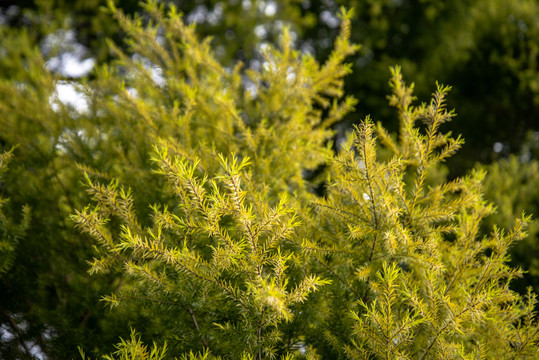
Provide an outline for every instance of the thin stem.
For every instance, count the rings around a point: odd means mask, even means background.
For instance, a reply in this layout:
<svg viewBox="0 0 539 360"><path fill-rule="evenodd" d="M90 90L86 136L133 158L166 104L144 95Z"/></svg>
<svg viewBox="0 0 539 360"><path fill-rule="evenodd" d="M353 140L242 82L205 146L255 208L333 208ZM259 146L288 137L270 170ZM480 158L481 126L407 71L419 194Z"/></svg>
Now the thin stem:
<svg viewBox="0 0 539 360"><path fill-rule="evenodd" d="M189 307L188 306L188 311L194 323L195 327L200 334L202 339L203 346L205 350L209 350L209 347L207 342L205 338L201 332L198 324L194 313L192 309Z"/></svg>
<svg viewBox="0 0 539 360"><path fill-rule="evenodd" d="M373 218L374 226L375 230L378 230L378 218L376 210L375 197L374 190L372 186L372 181L371 176L369 172L369 166L367 157L366 140L362 141L362 147L363 157L365 164L365 175L369 190L371 203L373 214ZM373 240L373 244L370 253L369 258L369 262L371 262L373 257L375 248L377 241L377 236L375 236Z"/></svg>
<svg viewBox="0 0 539 360"><path fill-rule="evenodd" d="M166 304L173 305L184 308L186 308L190 315L197 330L200 334L202 339L202 343L205 350L209 350L209 346L206 340L202 334L194 313L194 312L190 307L180 303L163 300L156 299L142 296L138 296L134 297L130 296L121 296L121 298L128 299L136 299L145 300L153 302Z"/></svg>
<svg viewBox="0 0 539 360"><path fill-rule="evenodd" d="M5 316L13 329L17 334L17 337L21 345L28 357L29 358L33 358L32 354L26 343L23 338L23 333L22 331L17 324L10 315L1 308L0 309L0 313Z"/></svg>
<svg viewBox="0 0 539 360"><path fill-rule="evenodd" d="M264 309L262 309L262 312L260 318L259 325L257 331L257 338L258 356L258 360L262 360L262 349L260 348L261 338L262 327L264 323L263 321L264 313Z"/></svg>
<svg viewBox="0 0 539 360"><path fill-rule="evenodd" d="M440 330L438 330L434 337L427 348L421 359L422 360L424 360L431 349L437 341L439 337L449 326L453 321L449 320ZM468 307L463 310L458 314L455 317L455 319L459 318L460 316L474 308L477 304L478 303L473 303Z"/></svg>
<svg viewBox="0 0 539 360"><path fill-rule="evenodd" d="M360 295L352 288L351 284L349 284L340 276L335 272L326 264L315 256L313 258L329 272L334 276L344 285L358 298L360 298Z"/></svg>

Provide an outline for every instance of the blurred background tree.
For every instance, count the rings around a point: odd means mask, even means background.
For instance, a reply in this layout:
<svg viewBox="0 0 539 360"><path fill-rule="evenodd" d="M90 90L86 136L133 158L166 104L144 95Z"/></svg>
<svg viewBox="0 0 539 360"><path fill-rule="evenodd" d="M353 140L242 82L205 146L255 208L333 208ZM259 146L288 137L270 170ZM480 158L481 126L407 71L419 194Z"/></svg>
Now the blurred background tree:
<svg viewBox="0 0 539 360"><path fill-rule="evenodd" d="M188 23L197 23L197 32L202 36L211 36L216 55L224 63L232 64L239 60L254 68L262 65L260 50L265 44L275 43L283 26L291 26L297 47L321 60L327 57L339 26L337 15L339 7L354 8L356 15L353 21L353 38L362 48L354 63L354 76L347 78L347 93L355 95L360 101L358 112L342 125L345 129L362 117L384 107L387 90L388 67L399 63L407 77L414 82L418 97L427 96L434 81L453 85L454 90L450 101L459 114L454 123L454 133L461 133L469 143L450 163L451 176L461 175L477 161L490 162L511 153L519 153L523 140L530 130L537 130L535 117L539 108L539 3L534 0L503 1L439 0L235 0L231 1L203 0L168 0L164 3L173 3L183 12ZM0 1L0 20L4 25L29 28L45 56L49 58L48 69L64 74L73 55L81 61L92 59L87 65L110 61L111 57L105 39L120 40L123 34L104 8L106 0L76 1L46 0ZM115 0L116 6L127 14L142 11L137 0ZM388 110L380 119L391 129L397 129Z"/></svg>

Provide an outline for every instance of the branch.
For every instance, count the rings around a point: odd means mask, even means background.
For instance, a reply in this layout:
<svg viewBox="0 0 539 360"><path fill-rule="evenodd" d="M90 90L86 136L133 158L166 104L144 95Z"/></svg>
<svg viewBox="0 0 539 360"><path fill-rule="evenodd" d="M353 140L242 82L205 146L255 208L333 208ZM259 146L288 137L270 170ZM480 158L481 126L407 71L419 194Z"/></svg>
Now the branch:
<svg viewBox="0 0 539 360"><path fill-rule="evenodd" d="M200 334L202 339L203 346L205 350L209 350L209 347L207 342L205 338L201 332L195 316L193 310L189 307L187 307L187 309L194 323L195 327Z"/></svg>
<svg viewBox="0 0 539 360"><path fill-rule="evenodd" d="M0 313L6 317L11 326L17 334L18 339L22 347L29 358L33 358L32 354L26 343L23 338L23 333L21 329L19 328L17 324L10 315L1 308L0 309Z"/></svg>

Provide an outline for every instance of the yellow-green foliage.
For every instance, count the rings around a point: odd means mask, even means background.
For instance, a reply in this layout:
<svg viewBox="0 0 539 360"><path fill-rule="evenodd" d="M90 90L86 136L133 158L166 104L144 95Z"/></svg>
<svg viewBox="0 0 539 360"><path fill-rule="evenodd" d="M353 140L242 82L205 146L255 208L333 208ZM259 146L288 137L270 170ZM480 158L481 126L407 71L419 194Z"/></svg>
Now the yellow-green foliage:
<svg viewBox="0 0 539 360"><path fill-rule="evenodd" d="M110 123L104 121L98 133L91 134L97 143L112 141L118 144L111 154L105 155L125 158L124 166L135 164L127 173L138 178L148 177L146 167L152 146L157 143L165 144L172 152L188 159L199 158L201 168L214 173L218 167L216 153L230 154L234 152L251 158L255 183L268 187L272 195L304 189L305 183L301 172L321 165L330 152L324 145L333 135L330 126L352 110L356 101L351 97L339 100L343 93L343 77L351 72L349 66L343 64L344 59L357 49L348 42L350 30L348 17L352 14L345 14L341 33L335 43L335 49L325 64L321 65L311 56L293 49L289 32L284 29L279 48L267 47L264 51L265 61L261 71L244 70L241 63L232 68L226 68L217 63L210 49L210 39L199 42L192 26L186 26L173 6L166 10L159 8L155 1L145 4L146 11L152 15L153 21L143 28L141 18L130 19L117 11L117 20L128 35L129 55L110 44L118 57L117 67L105 66L98 71L98 78L88 95L96 107L96 118L113 119ZM161 74L163 81L156 84L155 71ZM271 185L264 179L273 178Z"/></svg>
<svg viewBox="0 0 539 360"><path fill-rule="evenodd" d="M238 356L248 349L250 354L272 355L279 338L278 323L292 320L291 306L306 299L308 294L327 282L315 276L306 277L291 287L286 271L294 255L280 250L280 243L293 240L294 228L298 225L292 210L287 207L287 198L283 197L275 208L270 208L266 199L262 198L251 202L246 200L246 193L242 188L243 169L248 166L247 158L239 162L234 156L231 160L221 159L221 174L209 181L204 174L196 175L198 168L184 159L169 157L166 149L157 149L154 159L158 166L157 172L165 176L177 199L174 211L154 207L152 228L142 229L133 213L131 195L113 183L107 187L94 184L89 180L89 188L99 205L93 209L87 209L74 217L80 228L99 240L105 251L104 258L93 260L91 272L100 271L115 265L123 267L126 274L136 279L136 286L128 291L115 293L106 298L113 305L124 299L137 298L166 303L179 307L188 312L205 349L211 348L214 352ZM123 222L117 237L111 233L106 223L112 215ZM216 319L211 315L228 308L230 320L212 324ZM222 338L217 345L207 339Z"/></svg>
<svg viewBox="0 0 539 360"><path fill-rule="evenodd" d="M448 359L456 358L519 358L523 356L537 357L537 325L532 322L535 294L524 299L509 289L509 282L521 272L507 266L510 245L523 237L526 219L519 220L509 233L494 229L491 235L482 238L479 232L482 219L492 212L492 207L483 200L481 183L484 173L477 172L465 178L436 186L426 186L425 181L430 169L458 149L460 141L438 132L439 124L450 120L451 112L445 111L444 96L448 89L440 86L428 105L414 106L411 102L411 90L406 87L397 68L393 74L391 104L398 108L401 121L399 142L393 141L378 124L377 130L381 141L395 153L389 161L378 161L376 157L376 139L372 123L366 120L356 131L338 157L334 160L328 197L317 206L328 215L324 217L329 231L319 239L318 252L327 244L327 251L336 253L330 261L315 259L326 267L340 269L335 273L355 295L358 306L352 310L354 322L353 337L342 345L346 354L354 358ZM414 124L421 119L426 130L420 131Z"/></svg>
<svg viewBox="0 0 539 360"><path fill-rule="evenodd" d="M329 126L351 110L356 100L342 98L342 79L350 70L341 62L356 49L348 41L350 30L346 12L333 54L322 67L311 57L293 50L288 30L283 31L280 49L266 48L262 71L222 68L212 57L208 40L199 43L191 27L186 27L172 6L165 16L155 2L145 5L155 22L142 27L142 19L130 19L118 13L118 19L128 35L133 57L116 49L119 68L102 68L91 92L100 113L113 117L117 124L98 133L104 141L115 140L116 126L129 127L142 147L132 147L127 138L117 154L125 159L126 175L150 178L149 169L137 165L151 157L153 173L162 177L155 183L163 200L151 206L150 221L140 217L134 204L138 194L113 180L106 187L91 177L107 177L85 165L87 188L95 203L72 216L80 229L97 240L99 257L92 261L91 273L122 269L127 283L104 299L113 306L131 302L153 307L157 318L166 323L165 338L174 354L183 354L184 358L229 357L343 357L373 359L532 358L537 356L538 327L534 317L535 294L524 298L509 289L509 283L521 272L508 266L508 247L524 236L526 219L519 219L508 233L494 228L489 236L480 236L481 221L494 210L482 197L483 171L446 183L435 183L439 165L459 149L463 141L439 130L455 114L444 105L449 88L439 84L429 104L414 105L413 88L404 84L398 67L392 70L390 105L397 109L400 125L397 139L367 118L354 131L335 156L325 144L333 134ZM322 199L312 193L301 172L324 164L327 188ZM152 78L152 68L162 71L162 84ZM124 84L118 82L120 68L126 75ZM381 146L386 149L384 159L378 155ZM246 90L246 78L254 87ZM131 346L138 349L136 338Z"/></svg>
<svg viewBox="0 0 539 360"><path fill-rule="evenodd" d="M141 228L152 225L150 204L160 204L160 209L175 209L176 197L165 177L151 172L156 168L151 159L154 145L185 161L199 160L199 169L213 179L220 169L217 153L251 158L251 165L243 180L245 190L253 189L247 204L260 204L260 222L279 206L280 199L289 193L288 201L292 203L308 195L307 188L313 186L302 177L303 171L323 164L331 152L327 143L333 135L332 125L353 109L355 101L352 97L341 99L344 76L351 71L341 62L357 48L347 41L350 30L347 13L332 56L323 65L292 47L292 34L284 32L280 47L265 49L267 63L260 72L249 72L241 65L229 69L215 62L209 40L199 42L192 26L186 26L174 8L163 9L156 1L144 5L150 17L128 18L110 6L125 34L126 47L109 44L116 61L95 69L91 80L69 81L46 70L46 62L36 45L36 34L0 26L1 43L0 48L0 143L3 151L16 147L13 154L18 161L11 163L1 192L11 199L1 210L7 219L18 219L24 204L32 208L32 222L13 253L14 240L2 244L18 262L2 279L0 305L5 326L18 335L1 342L0 356L13 357L30 356L27 344L37 343L49 357L72 357L77 343L95 354L110 352L112 337L129 336L129 324L157 336L172 336L181 340L171 343L171 349L188 348L194 341L201 346L200 337L192 335L191 316L184 308L178 309L177 323L163 326L164 318L153 314L151 309L134 302L110 313L98 300L103 293L133 288L135 283L123 278L123 268L111 267L93 277L88 277L86 260L94 255L91 241L75 229L69 215L90 201L81 182L81 168L95 183L115 181L134 192L129 225L137 218ZM59 100L60 86L71 86L85 96L88 106L81 110ZM304 299L304 291L311 290L316 278L305 276L307 283L293 282L283 291L293 304ZM284 320L292 317L288 304L270 302ZM219 319L227 319L234 306L216 309ZM113 219L109 224L113 239L121 223ZM283 284L268 282L263 284L271 294ZM264 298L264 294L253 288L253 298ZM152 72L161 73L162 81L156 80ZM183 336L197 340L183 343ZM15 229L6 223L11 237ZM259 241L270 241L266 233ZM52 345L58 338L60 345Z"/></svg>
<svg viewBox="0 0 539 360"><path fill-rule="evenodd" d="M154 343L150 349L141 342L140 338L133 329L129 340L124 340L122 339L120 343L116 345L116 351L109 355L104 355L102 359L107 360L126 359L147 360L161 360L165 358L167 348L166 344L159 346ZM79 348L80 354L83 360L90 360L86 356L83 350Z"/></svg>
<svg viewBox="0 0 539 360"><path fill-rule="evenodd" d="M266 62L260 72L242 70L241 64L232 69L224 68L213 59L208 40L199 43L192 28L185 26L173 6L164 14L155 2L148 2L146 9L156 23L141 27L141 19L130 19L117 11L117 18L129 37L128 44L137 57L131 57L112 45L118 57L117 66L99 69L97 82L87 92L97 117L114 119L99 129L88 129L84 135L92 140L72 137L68 148L83 152L83 145L113 141L118 144L97 157L123 159L115 165L125 168L105 170L92 164L79 165L86 172L89 191L99 205L78 213L74 218L80 228L99 241L104 256L93 261L91 272L122 268L134 280L105 299L113 305L129 299L162 304L172 318L167 334L181 340L175 343L176 350L211 349L214 354L268 356L275 354L281 342L279 323L292 321L294 304L305 301L307 295L329 280L321 280L314 274L297 275L290 280L287 269L298 261L288 247L295 241L297 222L293 204L311 196L301 172L323 165L332 152L325 144L334 134L329 127L353 109L355 101L351 96L342 100L343 77L349 73L349 67L341 62L357 48L348 42L350 14L343 12L342 31L335 44L335 50L324 65L292 48L289 31L283 32L280 48L265 48ZM165 203L152 206L150 227L143 226L149 221L137 217L136 200L139 191L163 195ZM119 172L118 179L134 186L135 197L113 180L108 186L101 185L90 177L111 178ZM151 155L154 172L163 176L154 189L147 189L148 179L154 179L146 164ZM159 68L165 81L157 84L151 72ZM155 41L158 30L165 34L161 42ZM247 77L254 88L247 89L243 78ZM119 84L120 71L129 75ZM157 143L152 156L149 146Z"/></svg>

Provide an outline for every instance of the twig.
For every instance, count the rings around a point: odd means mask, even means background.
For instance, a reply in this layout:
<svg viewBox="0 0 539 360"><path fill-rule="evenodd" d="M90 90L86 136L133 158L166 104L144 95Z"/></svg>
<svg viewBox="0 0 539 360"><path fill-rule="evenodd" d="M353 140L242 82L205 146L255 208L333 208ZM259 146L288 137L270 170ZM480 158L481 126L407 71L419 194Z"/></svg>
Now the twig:
<svg viewBox="0 0 539 360"><path fill-rule="evenodd" d="M195 327L200 334L202 339L203 346L205 350L209 350L209 347L207 342L205 338L201 332L198 324L194 313L192 309L189 307L188 306L188 311L194 323Z"/></svg>
<svg viewBox="0 0 539 360"><path fill-rule="evenodd" d="M28 356L29 358L33 358L32 354L26 343L23 338L23 334L21 330L11 316L1 308L0 309L0 313L6 317L11 326L17 334L18 339L22 347Z"/></svg>

